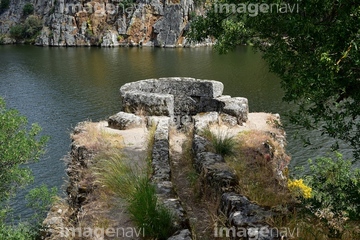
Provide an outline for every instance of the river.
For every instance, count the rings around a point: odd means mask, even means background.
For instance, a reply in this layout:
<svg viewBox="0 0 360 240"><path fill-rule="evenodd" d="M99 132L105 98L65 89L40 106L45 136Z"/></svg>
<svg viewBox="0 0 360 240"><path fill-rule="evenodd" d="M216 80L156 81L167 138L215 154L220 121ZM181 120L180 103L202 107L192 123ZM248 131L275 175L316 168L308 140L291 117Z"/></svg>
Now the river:
<svg viewBox="0 0 360 240"><path fill-rule="evenodd" d="M51 187L56 185L62 193L61 187L66 179L65 164L61 159L69 152L70 140L69 135L72 129L78 122L88 120L96 121L105 119L109 116L120 111L120 106L119 88L126 83L143 79L175 76L217 80L224 83L224 94L248 98L251 112L261 111L284 114L290 106L282 102L283 93L280 87L280 80L268 71L267 65L258 53L254 53L250 46L238 47L235 52L224 55L219 55L210 48L172 49L150 48L45 48L19 45L17 46L0 46L0 96L5 98L8 107L15 108L28 118L30 123L38 122L43 129L43 134L51 137L47 145L45 154L38 163L29 164L35 175L35 182L24 190L20 191L12 205L16 214L21 214L22 219L29 217L30 211L26 208L24 198L29 189L44 183ZM317 139L316 144L311 147L303 148L301 140L293 138L296 128L287 122L286 118L282 117L288 140L287 150L292 157L291 167L304 165L308 159L324 153L331 144L332 140L321 137L316 131L308 133L311 139Z"/></svg>

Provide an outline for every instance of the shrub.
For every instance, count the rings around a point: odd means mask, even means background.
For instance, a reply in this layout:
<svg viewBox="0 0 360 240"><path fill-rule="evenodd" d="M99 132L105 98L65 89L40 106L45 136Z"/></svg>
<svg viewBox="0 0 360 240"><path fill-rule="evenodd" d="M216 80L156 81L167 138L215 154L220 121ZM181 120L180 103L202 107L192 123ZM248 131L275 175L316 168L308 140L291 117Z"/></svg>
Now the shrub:
<svg viewBox="0 0 360 240"><path fill-rule="evenodd" d="M24 34L25 30L23 25L22 24L18 24L13 26L10 28L10 36L15 39L18 40L20 40L24 38Z"/></svg>
<svg viewBox="0 0 360 240"><path fill-rule="evenodd" d="M23 15L26 16L27 16L33 13L34 12L34 8L33 4L29 3L26 3L23 8Z"/></svg>
<svg viewBox="0 0 360 240"><path fill-rule="evenodd" d="M41 19L39 17L32 15L25 20L24 27L25 32L24 33L24 38L29 39L36 37L42 28L43 26Z"/></svg>
<svg viewBox="0 0 360 240"><path fill-rule="evenodd" d="M57 193L57 189L58 188L54 187L50 189L44 184L40 185L42 186L30 190L30 191L26 196L27 203L27 207L32 208L35 212L32 217L33 223L35 227L41 227L42 220L45 218L47 213L55 199L55 197Z"/></svg>
<svg viewBox="0 0 360 240"><path fill-rule="evenodd" d="M36 230L35 233L32 228L28 225L22 223L16 226L8 225L7 225L0 223L0 239L13 240L35 240L37 235L37 234Z"/></svg>
<svg viewBox="0 0 360 240"><path fill-rule="evenodd" d="M30 42L34 41L35 37L39 34L41 29L42 29L42 23L41 19L36 16L32 15L26 19L24 24L19 24L15 25L10 28L10 33L11 37L16 39L17 40L29 40Z"/></svg>
<svg viewBox="0 0 360 240"><path fill-rule="evenodd" d="M235 154L235 149L236 142L234 138L235 137L227 136L229 135L225 133L213 134L209 128L205 128L201 133L204 137L210 141L215 152L223 156L223 157L227 156L231 156Z"/></svg>
<svg viewBox="0 0 360 240"><path fill-rule="evenodd" d="M312 189L308 186L304 184L303 179L293 180L289 179L288 182L288 187L290 191L294 193L296 197L301 197L305 199L311 198L311 195Z"/></svg>
<svg viewBox="0 0 360 240"><path fill-rule="evenodd" d="M328 157L323 157L319 158L314 161L309 160L310 164L310 173L307 177L309 184L313 190L313 197L309 201L314 209L329 209L337 216L344 215L350 219L355 220L360 220L360 173L359 169L353 170L351 161L343 159L341 153L335 153L335 159Z"/></svg>
<svg viewBox="0 0 360 240"><path fill-rule="evenodd" d="M9 8L10 4L10 0L1 0L0 3L0 14L5 11L5 10Z"/></svg>

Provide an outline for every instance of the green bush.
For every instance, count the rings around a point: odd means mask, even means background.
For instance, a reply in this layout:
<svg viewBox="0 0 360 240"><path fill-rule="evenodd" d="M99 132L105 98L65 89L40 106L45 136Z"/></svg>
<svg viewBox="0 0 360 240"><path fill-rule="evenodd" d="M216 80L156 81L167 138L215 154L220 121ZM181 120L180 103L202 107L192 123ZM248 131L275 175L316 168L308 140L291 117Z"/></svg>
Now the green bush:
<svg viewBox="0 0 360 240"><path fill-rule="evenodd" d="M20 224L16 226L14 225L6 225L2 223L0 223L0 239L3 240L35 240L37 235L38 234L32 230L34 229L30 226L25 224Z"/></svg>
<svg viewBox="0 0 360 240"><path fill-rule="evenodd" d="M26 3L23 8L23 15L26 16L27 16L33 13L34 12L34 8L33 4L29 3Z"/></svg>
<svg viewBox="0 0 360 240"><path fill-rule="evenodd" d="M7 109L4 101L0 96L0 174L0 207L2 202L8 200L18 188L25 185L31 181L33 177L29 168L21 165L30 162L37 161L44 151L44 146L47 140L47 137L43 137L39 138L39 134L42 129L34 123L30 129L26 118L20 115L18 111L11 109Z"/></svg>
<svg viewBox="0 0 360 240"><path fill-rule="evenodd" d="M309 201L314 209L329 209L336 216L342 216L347 217L352 220L360 220L360 172L358 168L354 170L351 161L343 159L341 153L335 153L335 159L328 157L322 157L315 160L314 162L310 160L310 173L306 178L310 186L313 190L313 196Z"/></svg>
<svg viewBox="0 0 360 240"><path fill-rule="evenodd" d="M30 191L26 196L27 203L27 207L28 207L34 210L35 212L32 217L32 222L35 227L41 227L42 220L45 218L47 213L54 201L57 194L57 189L58 188L54 187L50 189L44 184L40 185L42 186L30 190Z"/></svg>
<svg viewBox="0 0 360 240"><path fill-rule="evenodd" d="M15 39L18 40L20 40L24 38L24 34L25 30L24 26L22 24L18 24L13 26L10 28L10 36Z"/></svg>
<svg viewBox="0 0 360 240"><path fill-rule="evenodd" d="M11 37L16 39L17 40L28 40L29 42L33 42L38 34L39 34L43 26L42 23L41 19L36 16L32 15L31 15L25 20L24 24L19 24L15 25L10 28L10 33Z"/></svg>
<svg viewBox="0 0 360 240"><path fill-rule="evenodd" d="M301 199L305 207L322 220L326 225L328 230L327 234L329 238L340 238L356 222L360 220L360 170L353 168L352 162L348 160L344 160L340 153L335 153L335 156L323 157L316 159L315 161L309 160L310 165L309 172L304 177L307 184L312 190L311 198L305 199Z"/></svg>
<svg viewBox="0 0 360 240"><path fill-rule="evenodd" d="M5 10L9 8L10 4L10 0L1 0L0 3L0 13L4 12Z"/></svg>
<svg viewBox="0 0 360 240"><path fill-rule="evenodd" d="M41 129L38 125L34 124L30 127L25 117L20 115L18 111L6 108L5 102L0 96L0 240L33 240L37 239L42 218L33 219L37 221L28 224L20 223L16 225L10 225L4 221L10 217L11 210L8 204L12 197L19 188L24 186L30 182L33 178L31 170L23 164L31 162L37 161L44 151L44 147L47 137L38 137ZM46 202L49 196L47 189L43 186L40 191L36 190L31 190L28 198L34 201L29 206L35 209L35 213L41 213L37 210L42 209L42 217L49 206ZM57 192L53 188L52 193Z"/></svg>
<svg viewBox="0 0 360 240"><path fill-rule="evenodd" d="M209 140L213 147L215 152L223 156L223 157L227 156L231 156L235 154L235 148L236 142L234 138L235 137L228 136L228 134L222 133L217 134L217 135L211 132L209 128L205 128L201 133L201 135L205 137L208 141Z"/></svg>

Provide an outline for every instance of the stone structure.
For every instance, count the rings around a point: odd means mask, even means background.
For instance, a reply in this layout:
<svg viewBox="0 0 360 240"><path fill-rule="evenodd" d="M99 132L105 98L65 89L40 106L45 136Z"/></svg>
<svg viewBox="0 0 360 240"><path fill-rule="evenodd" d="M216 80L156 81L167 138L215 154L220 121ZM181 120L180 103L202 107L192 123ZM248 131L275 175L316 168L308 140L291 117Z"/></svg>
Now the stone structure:
<svg viewBox="0 0 360 240"><path fill-rule="evenodd" d="M153 124L155 124L156 128L154 136L154 142L152 152L152 166L153 172L151 180L156 186L157 196L160 201L174 214L175 219L174 226L181 233L177 233L170 239L176 240L187 239L191 239L191 234L187 235L184 233L190 233L189 221L186 216L185 210L184 210L180 201L173 187L171 180L171 172L169 152L169 125L170 117L157 117L153 119Z"/></svg>
<svg viewBox="0 0 360 240"><path fill-rule="evenodd" d="M215 194L220 200L217 212L227 218L226 225L236 233L235 229L246 229L246 239L276 240L276 231L267 223L267 219L275 214L270 210L260 206L250 201L244 196L237 193L239 187L239 179L221 155L210 151L210 141L198 134L203 128L209 125L225 123L230 126L241 125L248 120L248 102L246 98L223 96L223 84L217 81L188 78L162 78L158 79L149 79L126 84L121 87L120 91L122 99L122 111L108 118L108 127L124 130L136 127L152 126L156 127L153 138L153 143L151 151L151 164L152 170L151 181L156 187L157 199L173 213L175 217L174 227L177 231L167 240L192 240L191 228L188 218L171 180L172 165L169 152L169 132L170 126L176 116L187 115L191 120L188 124L193 124L195 133L192 137L193 166L201 177L203 187L210 186L211 194ZM71 160L69 166L74 166L67 171L71 182L67 189L69 195L68 199L72 207L78 211L88 195L88 188L82 186L79 181L82 168L87 168L89 161L92 157L92 153L82 146L72 143ZM49 234L51 235L56 226L64 223L57 212L49 215L44 224L50 227ZM276 166L274 170L279 177L279 181L283 180L282 172L285 166ZM280 148L284 147L285 138L275 134L274 139L279 142ZM271 154L271 147L266 141L263 146ZM74 134L80 133L82 130L81 125L74 129ZM275 234L259 235L259 230Z"/></svg>
<svg viewBox="0 0 360 240"><path fill-rule="evenodd" d="M248 103L246 98L232 98L229 96L222 96L224 86L221 82L210 80L202 80L191 78L174 78L168 78L150 79L124 84L120 90L122 100L123 112L138 113L149 116L168 116L172 118L175 116L193 116L199 113L206 112L214 112L223 113L236 118L238 125L246 121L248 112Z"/></svg>

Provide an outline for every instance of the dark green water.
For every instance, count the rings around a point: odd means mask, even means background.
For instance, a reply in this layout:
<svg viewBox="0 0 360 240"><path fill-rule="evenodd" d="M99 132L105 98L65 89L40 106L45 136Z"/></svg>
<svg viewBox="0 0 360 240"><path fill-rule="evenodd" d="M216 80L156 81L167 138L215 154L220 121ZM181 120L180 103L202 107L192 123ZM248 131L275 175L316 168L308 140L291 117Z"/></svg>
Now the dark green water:
<svg viewBox="0 0 360 240"><path fill-rule="evenodd" d="M120 110L119 88L125 83L148 78L178 76L217 80L223 82L225 87L224 94L245 97L249 99L250 112L261 111L283 114L289 107L281 101L283 93L280 88L279 79L268 72L267 64L261 59L260 54L255 54L250 47L240 47L234 52L227 55L219 55L210 48L182 49L124 48L42 48L30 46L0 46L0 96L4 97L9 107L18 109L23 115L27 116L30 123L37 122L43 127L43 134L52 137L47 146L47 152L39 163L30 164L36 178L34 183L30 188L45 183L50 187L55 186L60 187L66 178L65 165L61 160L69 150L70 143L69 134L77 122L87 120L95 121L104 119ZM302 165L311 157L321 154L325 151L322 147L331 145L331 141L323 138L311 149L302 147L301 141L292 139L295 128L287 123L286 118L282 118L288 135L288 151L293 157L291 166ZM22 218L28 217L29 213L23 200L27 190L20 192L14 202L15 213L22 214ZM320 139L316 132L310 132L311 139Z"/></svg>

